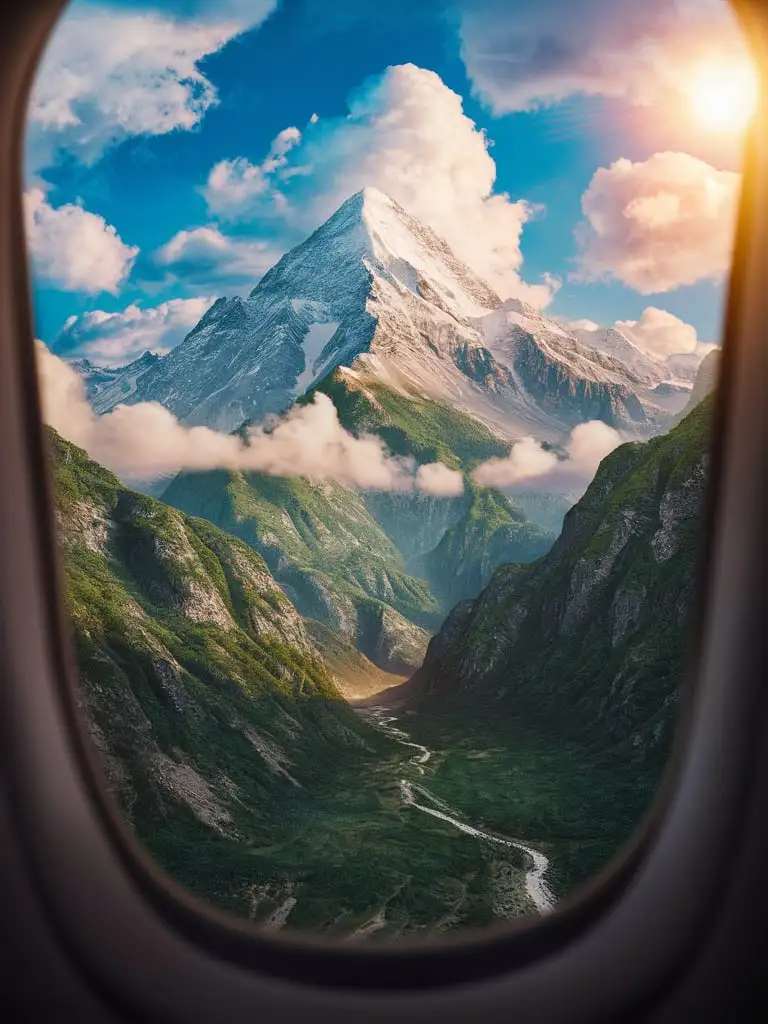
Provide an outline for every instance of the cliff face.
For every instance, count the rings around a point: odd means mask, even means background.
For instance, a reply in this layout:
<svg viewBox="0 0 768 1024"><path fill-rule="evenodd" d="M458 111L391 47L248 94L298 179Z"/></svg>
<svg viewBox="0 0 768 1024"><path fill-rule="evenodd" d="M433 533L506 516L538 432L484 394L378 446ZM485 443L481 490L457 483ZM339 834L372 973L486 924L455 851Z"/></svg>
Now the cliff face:
<svg viewBox="0 0 768 1024"><path fill-rule="evenodd" d="M589 490L565 517L563 532L549 553L535 564L502 566L476 601L459 603L429 647L424 665L408 685L418 704L483 708L499 722L507 715L525 714L551 733L596 740L603 746L626 744L640 758L667 747L685 650L687 619L692 600L701 508L707 469L711 399L706 400L668 434L645 443L624 444L604 460Z"/></svg>
<svg viewBox="0 0 768 1024"><path fill-rule="evenodd" d="M51 430L49 440L65 590L78 668L79 696L93 740L100 752L109 787L138 834L165 867L191 889L234 909L242 908L249 873L249 844L266 841L280 830L279 809L347 764L355 764L381 747L382 738L346 706L299 613L279 589L263 560L246 543L121 485L117 479Z"/></svg>

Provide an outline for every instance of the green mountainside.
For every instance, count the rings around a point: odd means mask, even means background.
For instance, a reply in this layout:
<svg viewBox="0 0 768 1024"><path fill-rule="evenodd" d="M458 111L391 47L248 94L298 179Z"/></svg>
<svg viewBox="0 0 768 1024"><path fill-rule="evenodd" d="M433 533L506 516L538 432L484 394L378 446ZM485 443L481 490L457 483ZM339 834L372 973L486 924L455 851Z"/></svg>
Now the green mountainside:
<svg viewBox="0 0 768 1024"><path fill-rule="evenodd" d="M416 394L406 395L388 387L361 371L338 367L298 401L300 405L311 401L315 392L320 391L332 399L342 426L353 433L374 433L381 437L393 453L413 457L420 463L440 461L450 468L469 470L482 461L507 454L509 447L480 422L458 411Z"/></svg>
<svg viewBox="0 0 768 1024"><path fill-rule="evenodd" d="M163 501L191 515L206 518L223 530L242 539L263 557L273 575L300 612L340 634L378 667L393 674L409 674L421 664L429 638L457 598L476 595L500 563L533 560L550 548L554 534L532 523L503 494L475 487L467 477L465 494L455 497L360 491L335 484L271 477L261 473L217 472L179 474L163 492ZM394 453L413 457L419 463L441 460L449 467L468 471L481 460L507 452L508 446L471 418L418 396L404 396L351 370L337 369L317 387L333 399L343 426L354 433L376 432Z"/></svg>
<svg viewBox="0 0 768 1024"><path fill-rule="evenodd" d="M428 639L442 619L441 608L425 582L406 573L401 555L369 513L359 491L329 483L313 484L303 478L278 478L256 473L219 472L178 475L164 493L163 500L185 512L206 518L223 530L242 539L263 557L277 581L302 614L322 622L345 637L380 668L405 675L421 663Z"/></svg>
<svg viewBox="0 0 768 1024"><path fill-rule="evenodd" d="M469 504L460 520L449 527L435 548L417 560L415 568L428 580L433 591L446 606L451 607L459 601L476 596L490 580L494 571L503 563L530 563L550 551L555 535L532 522L507 498L497 490L468 484Z"/></svg>
<svg viewBox="0 0 768 1024"><path fill-rule="evenodd" d="M605 863L634 828L655 791L669 747L682 668L707 458L711 399L706 399L672 432L649 442L624 445L605 459L587 493L566 517L563 534L549 553L531 564L501 566L478 598L458 603L429 647L424 665L408 682L386 695L401 728L399 738L372 713L352 711L333 680L342 677L349 698L370 697L388 677L333 628L301 617L249 543L127 488L77 449L50 432L57 513L83 705L113 793L142 841L172 876L204 898L264 924L386 941L401 935L451 931L532 912L532 859L520 842L546 859L546 885L561 899ZM493 505L482 512L493 525Z"/></svg>
<svg viewBox="0 0 768 1024"><path fill-rule="evenodd" d="M670 433L647 442L622 445L604 460L586 494L566 516L562 534L549 553L534 564L501 566L477 600L460 602L430 644L424 665L400 691L419 724L413 738L451 750L430 782L432 791L509 833L529 838L560 837L554 875L565 892L597 869L632 831L656 790L669 750L686 650L707 467L712 400L710 396Z"/></svg>
<svg viewBox="0 0 768 1024"><path fill-rule="evenodd" d="M78 696L103 765L108 786L141 841L171 875L198 896L274 929L284 926L386 941L399 935L480 925L531 910L523 888L524 862L517 849L489 849L447 823L404 805L399 780L419 776L409 762L415 752L350 708L332 682L338 671L358 697L380 686L379 670L317 621L305 623L275 583L262 559L244 542L146 496L128 490L82 451L48 430L64 581L79 676Z"/></svg>

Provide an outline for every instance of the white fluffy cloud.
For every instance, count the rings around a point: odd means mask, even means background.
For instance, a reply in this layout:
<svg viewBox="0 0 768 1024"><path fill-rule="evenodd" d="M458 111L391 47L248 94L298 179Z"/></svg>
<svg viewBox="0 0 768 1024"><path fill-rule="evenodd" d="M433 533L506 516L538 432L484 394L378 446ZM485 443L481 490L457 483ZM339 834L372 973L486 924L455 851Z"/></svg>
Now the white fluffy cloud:
<svg viewBox="0 0 768 1024"><path fill-rule="evenodd" d="M115 228L98 215L90 212L78 205L70 204L54 207L48 203L42 189L32 188L25 193L24 204L26 234L36 273L43 279L65 289L93 294L105 291L115 293L128 275L138 252L138 248L124 244Z"/></svg>
<svg viewBox="0 0 768 1024"><path fill-rule="evenodd" d="M95 4L73 5L59 21L43 57L33 89L28 116L28 156L33 169L52 164L60 151L68 151L84 164L94 163L109 146L135 135L162 135L174 130L194 128L217 99L216 90L199 67L201 59L219 50L243 29L257 25L275 8L275 0L228 0L217 2L183 4L179 12L151 10L136 2L130 10Z"/></svg>
<svg viewBox="0 0 768 1024"><path fill-rule="evenodd" d="M615 327L641 349L654 357L664 359L671 355L696 352L699 345L696 328L668 312L654 307L647 307L638 320L617 321Z"/></svg>
<svg viewBox="0 0 768 1024"><path fill-rule="evenodd" d="M732 250L740 177L737 173L719 170L686 153L661 152L640 163L623 158L597 170L581 200L585 220L575 230L580 249L579 277L588 281L613 276L643 294L660 293L707 278L721 280L728 270Z"/></svg>
<svg viewBox="0 0 768 1024"><path fill-rule="evenodd" d="M390 455L381 440L373 435L354 436L341 427L332 400L318 393L311 404L292 408L284 418L249 429L247 442L234 435L217 432L205 427L184 427L165 407L153 402L119 406L101 417L95 414L86 400L84 381L71 367L37 342L38 369L45 420L72 442L86 449L90 456L128 481L156 479L181 470L207 470L223 468L257 471L277 476L306 476L314 480L329 480L366 489L413 491L441 494L458 492L452 471L434 464L417 468L412 460ZM447 492L447 480L453 480L454 488Z"/></svg>
<svg viewBox="0 0 768 1024"><path fill-rule="evenodd" d="M579 494L585 490L603 458L623 442L620 433L603 422L595 420L579 424L573 429L565 446L567 457L561 460L553 452L546 450L534 438L524 438L514 444L508 456L493 458L478 466L473 472L473 480L482 485L512 489L530 489L546 493Z"/></svg>
<svg viewBox="0 0 768 1024"><path fill-rule="evenodd" d="M443 497L454 496L462 494L464 489L463 477L460 471L450 469L441 463L421 465L416 472L416 483L417 489L425 493Z"/></svg>
<svg viewBox="0 0 768 1024"><path fill-rule="evenodd" d="M497 171L486 136L464 112L461 97L446 86L437 74L410 64L394 66L364 82L348 99L349 113L344 117L311 119L299 139L297 129L288 129L290 146L271 150L264 163L256 165L240 158L215 165L204 190L212 213L248 215L263 222L273 217L278 229L293 233L293 243L324 221L349 195L369 185L379 188L432 228L468 264L506 297L513 295L540 307L548 302L557 283L550 279L532 286L520 280L521 259L520 242L523 226L537 212L528 204L493 191Z"/></svg>
<svg viewBox="0 0 768 1024"><path fill-rule="evenodd" d="M215 226L210 225L189 230L181 230L154 255L154 262L171 277L177 279L187 287L196 291L201 289L240 288L246 285L251 286L278 260L283 251L264 240L226 236Z"/></svg>
<svg viewBox="0 0 768 1024"><path fill-rule="evenodd" d="M148 350L162 355L177 345L197 323L212 303L213 298L199 297L186 299L173 299L151 308L144 309L135 304L130 305L120 312L109 313L101 310L93 310L69 318L53 343L53 347L59 356L87 358L100 365L117 366L128 363Z"/></svg>
<svg viewBox="0 0 768 1024"><path fill-rule="evenodd" d="M645 0L643 4L606 0L469 0L457 0L461 13L462 57L476 91L497 114L534 109L558 103L574 94L622 97L637 105L657 104L660 109L671 109L685 92L693 67L703 59L743 61L746 51L744 39L726 0Z"/></svg>
<svg viewBox="0 0 768 1024"><path fill-rule="evenodd" d="M220 161L212 169L203 192L210 212L224 220L237 220L252 208L254 200L269 196L273 202L280 203L281 194L275 187L275 174L287 165L289 151L301 141L301 134L296 127L288 127L280 132L273 141L262 164L254 165L244 158Z"/></svg>

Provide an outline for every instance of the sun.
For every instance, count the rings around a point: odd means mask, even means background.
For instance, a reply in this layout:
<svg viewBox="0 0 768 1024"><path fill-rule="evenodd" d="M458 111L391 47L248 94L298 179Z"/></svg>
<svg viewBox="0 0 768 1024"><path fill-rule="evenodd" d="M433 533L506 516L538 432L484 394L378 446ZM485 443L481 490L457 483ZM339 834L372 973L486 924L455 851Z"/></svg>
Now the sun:
<svg viewBox="0 0 768 1024"><path fill-rule="evenodd" d="M739 133L746 129L756 108L758 96L758 85L755 71L749 62L743 61L736 64L721 64L709 63L699 66L692 75L687 88L694 116L703 128L716 132Z"/></svg>

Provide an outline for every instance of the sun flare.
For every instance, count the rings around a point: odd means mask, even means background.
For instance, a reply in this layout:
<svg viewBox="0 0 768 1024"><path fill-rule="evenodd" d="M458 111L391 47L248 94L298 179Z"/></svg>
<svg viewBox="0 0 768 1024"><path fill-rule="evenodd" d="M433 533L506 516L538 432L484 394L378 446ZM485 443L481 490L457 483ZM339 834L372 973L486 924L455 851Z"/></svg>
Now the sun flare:
<svg viewBox="0 0 768 1024"><path fill-rule="evenodd" d="M756 108L758 95L757 79L753 67L747 61L736 64L703 64L694 72L688 87L693 114L702 127L711 131L734 133L745 130Z"/></svg>

